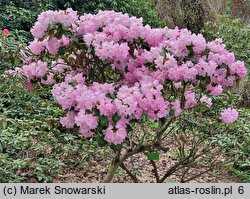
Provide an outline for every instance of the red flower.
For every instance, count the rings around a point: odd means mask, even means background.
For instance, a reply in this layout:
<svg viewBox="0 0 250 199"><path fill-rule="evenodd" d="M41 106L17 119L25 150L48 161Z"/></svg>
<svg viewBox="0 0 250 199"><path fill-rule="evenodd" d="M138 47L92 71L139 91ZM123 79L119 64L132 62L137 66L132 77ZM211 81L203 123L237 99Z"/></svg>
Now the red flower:
<svg viewBox="0 0 250 199"><path fill-rule="evenodd" d="M8 29L4 29L3 28L2 33L4 36L8 36L10 32Z"/></svg>
<svg viewBox="0 0 250 199"><path fill-rule="evenodd" d="M31 82L30 81L26 81L25 85L27 90L30 91L34 90L33 89L33 86Z"/></svg>

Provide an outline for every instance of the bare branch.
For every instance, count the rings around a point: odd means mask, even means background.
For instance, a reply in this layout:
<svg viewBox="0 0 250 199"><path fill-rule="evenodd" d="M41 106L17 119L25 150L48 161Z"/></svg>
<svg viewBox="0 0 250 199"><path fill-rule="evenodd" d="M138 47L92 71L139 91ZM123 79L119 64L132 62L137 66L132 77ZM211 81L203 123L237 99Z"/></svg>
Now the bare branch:
<svg viewBox="0 0 250 199"><path fill-rule="evenodd" d="M210 168L200 173L193 176L186 180L181 181L184 183L185 183L190 181L208 172L213 169L212 168L211 166Z"/></svg>
<svg viewBox="0 0 250 199"><path fill-rule="evenodd" d="M160 179L157 167L156 163L152 160L150 160L151 165L152 163L154 173L156 180L157 183L161 182L160 181Z"/></svg>
<svg viewBox="0 0 250 199"><path fill-rule="evenodd" d="M124 163L121 163L120 167L124 170L125 170L128 175L130 176L134 183L139 183L140 181L137 177L137 176L132 173L125 165Z"/></svg>

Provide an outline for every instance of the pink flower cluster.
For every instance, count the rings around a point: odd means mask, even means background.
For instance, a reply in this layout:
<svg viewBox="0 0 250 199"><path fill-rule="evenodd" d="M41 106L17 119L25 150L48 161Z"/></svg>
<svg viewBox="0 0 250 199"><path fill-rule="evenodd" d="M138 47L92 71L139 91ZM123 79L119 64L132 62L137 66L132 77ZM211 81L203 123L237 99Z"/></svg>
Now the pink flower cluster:
<svg viewBox="0 0 250 199"><path fill-rule="evenodd" d="M36 58L35 60L51 60L47 63L40 61L32 62L28 58L28 63L19 71L31 79L39 77L44 84L53 84L52 94L55 99L67 112L66 116L61 118L61 124L67 128L79 127L81 133L86 137L90 137L96 134L102 134L105 140L115 144L122 143L127 135L127 128L131 120L139 120L146 114L150 119L155 120L165 117L179 116L186 109L191 109L201 102L210 108L212 104L211 96L218 96L223 92L223 88L234 85L235 81L246 76L246 69L243 62L235 60L234 54L226 50L224 45L220 39L207 43L204 37L200 34L196 35L185 29L152 28L148 25L144 26L141 19L112 11L101 11L96 14L85 14L79 17L76 12L68 9L64 11L48 11L41 14L31 31L36 40L30 43L29 48ZM67 38L63 33L61 38L55 37L56 31L45 37L51 24L62 24L70 33ZM235 112L229 109L220 116L225 123L233 123L237 118ZM101 133L99 128L102 117L107 117L107 125L101 126ZM58 52L60 47L64 48L64 54ZM118 116L118 121L113 121L113 116ZM229 111L233 115L229 117ZM174 115L169 113L174 111Z"/></svg>
<svg viewBox="0 0 250 199"><path fill-rule="evenodd" d="M208 96L203 96L200 98L200 102L205 103L205 104L209 109L212 105L212 99L207 97Z"/></svg>
<svg viewBox="0 0 250 199"><path fill-rule="evenodd" d="M25 65L22 67L22 71L21 72L30 79L32 79L36 77L39 78L43 77L47 72L48 71L47 62L43 62L39 60L38 62L33 62L29 64Z"/></svg>
<svg viewBox="0 0 250 199"><path fill-rule="evenodd" d="M77 22L78 18L77 12L72 10L72 9L69 8L65 11L61 11L63 10L57 11L52 11L50 10L42 13L38 16L38 20L37 21L31 30L32 35L36 38L42 38L45 34L50 24L57 23L63 24L63 25L67 27L71 27L73 25Z"/></svg>
<svg viewBox="0 0 250 199"><path fill-rule="evenodd" d="M61 39L60 40L54 37L52 38L48 38L42 41L42 42L37 39L33 40L35 41L30 42L30 45L28 47L33 54L37 55L41 54L46 48L49 53L54 55L58 53L59 48L63 46L67 46L68 45L70 41L69 38L63 35Z"/></svg>
<svg viewBox="0 0 250 199"><path fill-rule="evenodd" d="M235 122L236 121L238 117L238 112L234 109L228 108L224 110L221 114L220 118L223 122L227 124L231 124Z"/></svg>
<svg viewBox="0 0 250 199"><path fill-rule="evenodd" d="M98 125L98 118L93 114L93 110L98 110L102 116L108 116L108 128L103 131L106 140L116 144L121 143L126 136L126 129L129 121L135 118L139 120L144 112L153 120L164 117L168 114L170 108L169 103L165 101L161 93L162 87L157 80L153 80L151 77L146 77L138 83L133 86L122 85L117 91L113 84L100 84L96 82L89 86L88 87L84 81L84 76L79 76L79 72L77 76L71 75L67 77L67 81L59 83L54 85L52 91L53 96L62 107L67 110L74 108L74 111L69 111L65 117L61 118L62 125L68 128L72 128L74 125L79 126L81 132L84 136L88 137L93 134ZM121 118L115 125L112 119L112 115L118 114ZM69 84L75 81L79 83L74 86ZM109 95L114 95L116 92L116 98L112 99ZM113 132L115 128L117 131Z"/></svg>

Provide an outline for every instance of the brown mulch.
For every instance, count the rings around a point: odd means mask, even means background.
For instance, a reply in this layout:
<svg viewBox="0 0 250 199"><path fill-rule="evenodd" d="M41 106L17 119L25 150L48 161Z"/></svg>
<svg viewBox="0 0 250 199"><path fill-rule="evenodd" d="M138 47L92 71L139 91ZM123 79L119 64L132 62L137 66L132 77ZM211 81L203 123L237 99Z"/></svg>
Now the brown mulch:
<svg viewBox="0 0 250 199"><path fill-rule="evenodd" d="M209 152L199 157L193 164L185 179L191 178L195 175L208 169L212 162L214 166L212 170L188 182L209 183L232 183L241 182L239 178L228 171L221 165L225 165L225 158L218 152L216 147L211 147ZM81 167L74 166L70 167L64 167L63 172L53 178L53 182L71 182L80 183L101 182L107 173L112 156L111 152L105 155L105 158L101 152L92 157L89 164L86 162L82 163ZM179 146L184 144L186 150L191 149L191 144L192 136L185 135L184 142L176 141L176 137L172 136L164 140L164 146L168 146L169 150L166 152L161 152L159 161L155 161L158 171L160 177L162 177L166 171L178 161L178 157L175 156ZM132 157L128 158L125 163L126 167L136 175L140 182L152 183L156 182L153 167L150 162L144 154L137 154ZM123 169L119 168L112 182L122 183L133 182L130 177ZM181 177L185 167L175 172L167 178L164 182L180 182ZM140 127L136 127L135 132L141 132ZM204 145L203 143L201 146L197 146L201 152ZM153 132L151 127L145 127L148 128L148 132Z"/></svg>
<svg viewBox="0 0 250 199"><path fill-rule="evenodd" d="M82 168L69 168L67 167L62 170L64 171L54 178L53 182L87 183L101 182L107 171L110 160L104 159L101 157L96 157L90 165L85 164ZM141 182L154 183L155 181L153 172L153 168L149 162L145 157L145 155L139 154L131 158L126 162L127 167L131 168L133 164L133 171L140 171L137 176ZM230 173L223 167L219 167L189 182L206 183L233 183L240 182L240 179ZM160 166L159 173L163 174L164 170L175 163L170 157L166 155L162 155L158 162ZM133 182L130 177L120 168L117 172L113 181L118 183ZM180 173L175 173L165 180L165 182L170 183L175 182L179 182L180 178ZM203 168L192 169L192 173L200 172Z"/></svg>

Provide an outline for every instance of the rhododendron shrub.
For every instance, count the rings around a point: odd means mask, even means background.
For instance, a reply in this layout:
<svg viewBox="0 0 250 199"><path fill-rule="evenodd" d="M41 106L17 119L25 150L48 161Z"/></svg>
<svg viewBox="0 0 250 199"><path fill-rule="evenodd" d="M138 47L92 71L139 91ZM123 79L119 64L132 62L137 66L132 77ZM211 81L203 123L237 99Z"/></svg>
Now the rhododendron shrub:
<svg viewBox="0 0 250 199"><path fill-rule="evenodd" d="M175 119L184 112L197 106L204 106L209 108L213 106L213 98L222 94L225 88L233 86L237 81L246 76L246 69L243 62L235 60L234 54L226 49L220 38L208 43L201 34L196 35L185 29L176 29L162 28L154 29L147 25L143 25L142 20L128 15L111 11L99 11L96 15L88 14L78 16L76 11L69 9L65 11L47 11L40 14L37 21L31 30L34 40L29 44L29 48L33 55L25 57L25 65L21 68L16 68L16 71L26 76L32 85L39 81L44 85L52 85L52 94L54 98L67 113L59 120L65 128L78 128L80 133L87 138L96 138L103 144L108 144L119 151L113 166L113 171L121 165L129 156L139 152L150 150L154 147L162 148L161 143L162 135ZM131 142L131 131L135 123L141 123L147 119L160 122L155 137L150 145L144 146L142 141L138 144ZM226 123L233 123L238 117L236 110L226 109L222 114L216 117ZM130 143L126 153L121 154L121 144ZM110 181L113 175L112 171L105 181Z"/></svg>

